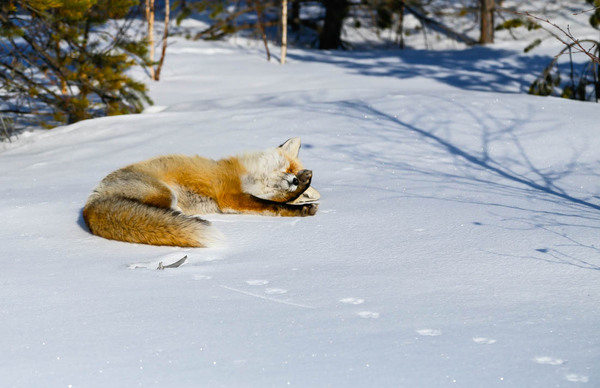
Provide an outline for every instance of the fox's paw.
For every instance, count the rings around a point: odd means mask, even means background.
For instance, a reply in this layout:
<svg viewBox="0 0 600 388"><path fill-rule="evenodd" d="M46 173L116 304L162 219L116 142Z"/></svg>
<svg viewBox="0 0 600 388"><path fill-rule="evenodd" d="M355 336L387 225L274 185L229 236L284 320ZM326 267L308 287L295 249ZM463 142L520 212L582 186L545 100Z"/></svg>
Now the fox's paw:
<svg viewBox="0 0 600 388"><path fill-rule="evenodd" d="M318 209L318 204L314 203L310 203L312 204L308 204L302 205L301 214L301 216L312 216L316 214Z"/></svg>
<svg viewBox="0 0 600 388"><path fill-rule="evenodd" d="M297 173L297 178L299 182L298 186L305 188L309 186L311 182L312 178L312 170L308 170L304 169L306 170L302 170Z"/></svg>
<svg viewBox="0 0 600 388"><path fill-rule="evenodd" d="M311 216L315 215L318 209L318 204L314 203L297 205L283 204L277 204L274 211L274 215L286 217L300 217Z"/></svg>

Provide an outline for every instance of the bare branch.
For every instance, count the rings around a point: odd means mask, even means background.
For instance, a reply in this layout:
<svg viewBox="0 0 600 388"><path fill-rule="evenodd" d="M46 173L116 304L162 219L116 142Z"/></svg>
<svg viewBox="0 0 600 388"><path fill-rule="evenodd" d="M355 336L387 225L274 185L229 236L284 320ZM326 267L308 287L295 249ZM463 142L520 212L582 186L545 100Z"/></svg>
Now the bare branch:
<svg viewBox="0 0 600 388"><path fill-rule="evenodd" d="M584 13L596 11L596 10L600 9L600 7L595 7L590 9L581 11L572 14L575 16L576 16L580 15Z"/></svg>
<svg viewBox="0 0 600 388"><path fill-rule="evenodd" d="M563 38L558 34L553 33L549 31L555 38L565 45L572 48L576 51L586 55L595 63L600 64L600 58L595 55L589 50L583 47L580 40L574 37L568 25L566 29L549 20L535 15L527 11L523 12L516 11L503 8L499 8L498 10L520 16L524 16L551 26L565 36Z"/></svg>

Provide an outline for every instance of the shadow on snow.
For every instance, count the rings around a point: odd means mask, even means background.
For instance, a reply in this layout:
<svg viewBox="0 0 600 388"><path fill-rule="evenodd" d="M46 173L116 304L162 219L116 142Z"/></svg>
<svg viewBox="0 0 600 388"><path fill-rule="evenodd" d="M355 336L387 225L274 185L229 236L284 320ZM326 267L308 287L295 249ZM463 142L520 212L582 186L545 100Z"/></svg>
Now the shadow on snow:
<svg viewBox="0 0 600 388"><path fill-rule="evenodd" d="M349 69L361 75L392 77L406 79L418 77L433 79L451 86L467 90L505 92L527 92L532 81L541 74L552 58L545 56L517 53L513 51L481 47L474 47L470 49L437 51L407 50L336 51L334 55L326 52L312 51L293 52L288 54L289 58L306 62L322 62L329 63Z"/></svg>
<svg viewBox="0 0 600 388"><path fill-rule="evenodd" d="M374 121L378 127L376 131L362 130L352 142L331 145L331 152L344 154L364 167L385 167L389 170L402 172L393 176L385 176L386 180L405 179L416 185L430 184L433 189L426 189L431 199L469 203L499 210L498 216L520 230L542 230L555 236L557 243L552 247L532 247L533 254L518 257L571 265L585 269L600 270L600 248L573 235L573 228L600 230L600 205L597 196L576 194L565 180L575 175L588 177L590 181L600 181L599 163L578 162L578 156L581 150L573 149L570 162L546 169L537 167L520 140L524 122L538 122L534 112L527 112L523 118L514 118L508 126L499 118L482 110L455 103L452 108L463 117L470 117L470 121L481 130L479 147L472 147L472 139L463 145L454 140L451 126L453 115L434 126L423 121L441 117L428 115L427 110L431 107L416 108L404 119L361 101L330 102L325 108L315 108L328 114L353 115L357 121L367 118L372 126ZM455 192L457 185L463 192L484 194L493 192L495 202L481 200L481 195L459 197L434 194L447 188ZM524 213L522 217L507 218L501 208L508 208ZM387 188L395 196L424 196ZM508 148L506 152L494 152L494 147L501 143ZM560 125L547 121L547 130L552 130L551 125ZM449 104L448 100L440 99L439 104ZM421 163L424 158L430 159L431 163ZM380 152L384 143L388 152ZM525 201L515 201L515 196ZM323 159L329 153L321 153ZM550 204L544 206L535 202ZM449 108L438 105L439 109ZM506 200L499 199L498 194Z"/></svg>

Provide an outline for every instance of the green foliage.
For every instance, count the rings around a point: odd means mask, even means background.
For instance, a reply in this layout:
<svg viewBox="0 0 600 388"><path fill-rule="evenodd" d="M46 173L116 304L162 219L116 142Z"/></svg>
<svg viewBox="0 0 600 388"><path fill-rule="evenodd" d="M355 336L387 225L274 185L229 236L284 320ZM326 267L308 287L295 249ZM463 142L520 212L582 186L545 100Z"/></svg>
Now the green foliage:
<svg viewBox="0 0 600 388"><path fill-rule="evenodd" d="M109 20L126 18L137 4L137 0L13 0L0 6L0 84L7 92L2 98L10 97L14 101L27 101L27 105L34 107L30 113L49 115L52 119L42 124L49 127L63 123L70 123L98 116L141 112L144 102L151 103L146 94L146 85L135 81L125 74L133 66L147 63L147 42L131 40L127 35L126 22L121 20L119 28L105 28Z"/></svg>
<svg viewBox="0 0 600 388"><path fill-rule="evenodd" d="M535 48L535 47L539 46L542 42L542 40L538 38L534 40L534 41L524 48L524 52L527 53Z"/></svg>
<svg viewBox="0 0 600 388"><path fill-rule="evenodd" d="M589 22L591 26L597 29L600 29L600 8L599 9L595 9L589 19ZM600 0L586 0L586 2L594 7L600 7L600 1Z"/></svg>
<svg viewBox="0 0 600 388"><path fill-rule="evenodd" d="M587 39L577 40L571 36L573 43L567 44L555 57L546 68L540 77L539 77L530 85L529 92L531 94L545 96L552 95L564 98L585 101L598 101L600 98L600 64L597 59L600 53L600 42L595 40ZM589 60L582 65L576 64L573 60L573 52L581 53L582 49L581 43L592 49L585 49ZM563 80L560 74L560 67L557 60L567 54L569 57L568 70L569 76ZM596 8L589 12L593 12L589 20L590 24L596 29L600 29L600 8ZM595 8L600 6L600 0L584 0ZM542 42L538 39L525 49L526 53Z"/></svg>
<svg viewBox="0 0 600 388"><path fill-rule="evenodd" d="M176 12L176 24L179 26L183 20L191 16L195 13L199 14L201 13L208 12L208 16L212 19L216 19L220 17L226 8L225 0L202 0L198 1L182 0L173 2L172 8L179 11Z"/></svg>
<svg viewBox="0 0 600 388"><path fill-rule="evenodd" d="M11 141L11 138L15 131L14 130L14 121L9 118L5 118L1 113L0 115L0 141Z"/></svg>
<svg viewBox="0 0 600 388"><path fill-rule="evenodd" d="M193 36L193 39L202 39L213 40L220 39L229 34L234 33L242 29L250 29L256 26L253 24L239 24L236 19L240 16L256 12L255 11L254 1L237 1L234 6L232 1L225 0L181 0L173 2L173 7L176 23L179 27L183 20L193 15L201 15L212 20L212 25L205 30ZM258 0L263 7L270 7L274 5L275 1Z"/></svg>
<svg viewBox="0 0 600 388"><path fill-rule="evenodd" d="M541 96L547 96L552 95L555 90L560 84L561 80L560 75L557 68L555 72L553 72L553 68L547 68L543 75L534 81L530 86L529 90L529 94Z"/></svg>
<svg viewBox="0 0 600 388"><path fill-rule="evenodd" d="M177 27L178 26L180 26L182 21L192 15L192 10L190 7L182 5L179 12L175 18ZM173 7L177 7L182 4L180 2L175 2Z"/></svg>
<svg viewBox="0 0 600 388"><path fill-rule="evenodd" d="M527 29L528 31L540 29L542 27L534 21L527 18L514 18L505 21L497 25L495 29L499 31L502 30L508 30L516 28L523 27Z"/></svg>
<svg viewBox="0 0 600 388"><path fill-rule="evenodd" d="M579 66L573 62L572 53L575 48L576 43L565 46L561 51L546 68L540 77L539 77L530 85L529 92L530 94L542 96L553 96L582 101L598 101L600 98L598 91L600 90L599 65L591 60ZM568 69L568 77L561 76L561 66L559 66L558 59L567 54L569 55L569 61L568 66L563 66L563 73ZM597 56L599 52L600 42L585 40L582 43L595 45L593 54Z"/></svg>
<svg viewBox="0 0 600 388"><path fill-rule="evenodd" d="M400 1L394 0L366 0L365 3L368 9L372 9L374 11L376 27L381 30L389 29L393 29L398 16L403 10L403 5ZM420 2L408 0L403 3L410 6L420 7Z"/></svg>

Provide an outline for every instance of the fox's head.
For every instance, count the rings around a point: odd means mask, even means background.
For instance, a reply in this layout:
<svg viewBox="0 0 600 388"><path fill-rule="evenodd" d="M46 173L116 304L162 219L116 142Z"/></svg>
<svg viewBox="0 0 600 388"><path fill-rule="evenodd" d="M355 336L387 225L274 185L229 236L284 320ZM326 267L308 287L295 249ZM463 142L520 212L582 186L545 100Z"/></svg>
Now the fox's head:
<svg viewBox="0 0 600 388"><path fill-rule="evenodd" d="M247 153L241 156L240 160L245 169L245 173L242 177L242 190L246 193L262 199L279 202L290 202L301 196L310 186L312 171L304 169L298 156L301 145L300 138L291 138L278 147L261 152Z"/></svg>

